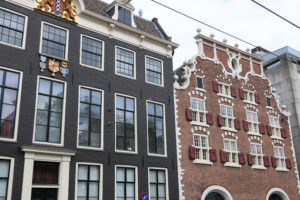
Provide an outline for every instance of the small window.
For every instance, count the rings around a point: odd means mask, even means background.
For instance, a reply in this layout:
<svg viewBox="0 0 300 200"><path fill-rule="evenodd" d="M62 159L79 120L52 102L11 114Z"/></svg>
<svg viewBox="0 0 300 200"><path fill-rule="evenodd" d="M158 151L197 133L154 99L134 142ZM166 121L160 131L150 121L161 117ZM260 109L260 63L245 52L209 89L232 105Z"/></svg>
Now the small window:
<svg viewBox="0 0 300 200"><path fill-rule="evenodd" d="M190 101L191 106L192 110L192 121L196 123L205 124L206 124L206 119L205 112L206 114L205 105L205 101L201 99L191 98Z"/></svg>
<svg viewBox="0 0 300 200"><path fill-rule="evenodd" d="M8 191L9 183L10 165L10 161L8 160L6 160L0 159L0 191L0 199L4 199L3 200L7 199L7 195Z"/></svg>
<svg viewBox="0 0 300 200"><path fill-rule="evenodd" d="M42 38L41 53L42 53L59 58L64 59L66 58L66 54L67 48L66 50L67 38L67 31L63 29L44 23L43 24Z"/></svg>
<svg viewBox="0 0 300 200"><path fill-rule="evenodd" d="M147 57L146 58L146 80L147 82L159 85L163 85L162 74L162 61L153 58Z"/></svg>
<svg viewBox="0 0 300 200"><path fill-rule="evenodd" d="M196 149L196 159L200 161L209 161L209 148L208 137L203 135L199 135L195 134L194 137L194 145Z"/></svg>
<svg viewBox="0 0 300 200"><path fill-rule="evenodd" d="M253 157L254 162L256 166L261 166L262 168L263 164L263 158L262 145L260 144L255 143L251 143L250 145L251 153Z"/></svg>
<svg viewBox="0 0 300 200"><path fill-rule="evenodd" d="M116 200L123 200L132 199L132 200L136 199L136 181L135 168L129 168L121 167L117 167L116 172Z"/></svg>
<svg viewBox="0 0 300 200"><path fill-rule="evenodd" d="M135 53L132 51L127 50L122 48L116 47L116 74L117 74L130 77L135 78Z"/></svg>
<svg viewBox="0 0 300 200"><path fill-rule="evenodd" d="M58 163L42 162L35 162L34 165L33 180L33 184L39 184L37 185L44 184L50 184L48 185L58 184L58 173L59 165Z"/></svg>
<svg viewBox="0 0 300 200"><path fill-rule="evenodd" d="M259 128L257 113L255 112L249 111L247 110L246 112L247 120L249 124L249 132L250 132L254 133L259 134Z"/></svg>
<svg viewBox="0 0 300 200"><path fill-rule="evenodd" d="M277 164L277 168L286 168L285 156L284 152L284 148L282 147L274 146L274 157L276 158Z"/></svg>
<svg viewBox="0 0 300 200"><path fill-rule="evenodd" d="M201 77L197 77L197 88L204 89L203 86L203 78Z"/></svg>
<svg viewBox="0 0 300 200"><path fill-rule="evenodd" d="M230 86L225 84L219 83L219 94L226 96L231 97Z"/></svg>
<svg viewBox="0 0 300 200"><path fill-rule="evenodd" d="M272 134L273 136L281 138L280 126L279 119L278 117L270 116L269 117L269 123L272 129Z"/></svg>
<svg viewBox="0 0 300 200"><path fill-rule="evenodd" d="M223 126L228 128L233 129L234 116L233 115L233 108L230 106L220 105L220 113L223 119Z"/></svg>
<svg viewBox="0 0 300 200"><path fill-rule="evenodd" d="M102 63L102 48L103 44L101 41L90 38L91 37L82 36L82 40L81 59L81 64L94 67L101 69L103 68Z"/></svg>
<svg viewBox="0 0 300 200"><path fill-rule="evenodd" d="M224 150L226 153L226 162L234 164L238 164L238 157L237 142L236 140L232 140L224 139Z"/></svg>
<svg viewBox="0 0 300 200"><path fill-rule="evenodd" d="M250 91L245 90L244 92L245 96L245 101L246 101L250 102L255 103L255 93Z"/></svg>
<svg viewBox="0 0 300 200"><path fill-rule="evenodd" d="M131 26L131 11L120 6L119 5L118 21L119 21L130 26Z"/></svg>
<svg viewBox="0 0 300 200"><path fill-rule="evenodd" d="M24 36L25 24L25 20L26 20L24 16L21 16L3 9L0 9L0 41L9 44L20 47L24 46L23 45Z"/></svg>
<svg viewBox="0 0 300 200"><path fill-rule="evenodd" d="M272 107L271 97L270 99L270 97L266 97L266 102L268 107Z"/></svg>
<svg viewBox="0 0 300 200"><path fill-rule="evenodd" d="M150 191L149 196L151 200L167 200L167 185L166 170L151 169L150 168L149 173Z"/></svg>

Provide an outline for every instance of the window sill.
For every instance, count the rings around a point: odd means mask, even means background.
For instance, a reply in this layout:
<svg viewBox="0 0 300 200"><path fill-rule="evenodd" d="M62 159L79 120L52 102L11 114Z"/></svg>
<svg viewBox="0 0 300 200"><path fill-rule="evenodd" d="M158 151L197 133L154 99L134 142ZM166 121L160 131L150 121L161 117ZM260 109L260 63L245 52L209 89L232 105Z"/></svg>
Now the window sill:
<svg viewBox="0 0 300 200"><path fill-rule="evenodd" d="M205 127L209 127L209 125L205 123L201 123L192 121L192 122L189 123L192 125L202 126Z"/></svg>
<svg viewBox="0 0 300 200"><path fill-rule="evenodd" d="M249 104L251 104L257 106L258 104L257 103L245 100L242 102Z"/></svg>
<svg viewBox="0 0 300 200"><path fill-rule="evenodd" d="M197 86L195 89L202 92L206 92L206 90L201 88L197 88Z"/></svg>
<svg viewBox="0 0 300 200"><path fill-rule="evenodd" d="M242 166L242 165L235 163L228 163L228 162L224 164L224 166L229 167L237 168L241 168Z"/></svg>
<svg viewBox="0 0 300 200"><path fill-rule="evenodd" d="M150 82L146 80L145 82L148 84L161 87L164 88L164 84L158 84ZM162 81L163 81L163 80L162 79Z"/></svg>
<svg viewBox="0 0 300 200"><path fill-rule="evenodd" d="M266 170L267 168L263 166L258 165L254 165L250 168L258 170Z"/></svg>
<svg viewBox="0 0 300 200"><path fill-rule="evenodd" d="M59 188L59 185L55 184L49 185L51 184L32 184L32 188Z"/></svg>
<svg viewBox="0 0 300 200"><path fill-rule="evenodd" d="M213 162L211 162L207 160L200 160L198 159L197 161L197 159L193 161L194 164L198 164L209 165L213 165Z"/></svg>
<svg viewBox="0 0 300 200"><path fill-rule="evenodd" d="M44 142L34 141L31 143L36 144L48 146L54 146L63 147L63 144L59 143Z"/></svg>
<svg viewBox="0 0 300 200"><path fill-rule="evenodd" d="M121 74L117 73L115 73L115 75L126 78L134 80L136 80L135 74L133 77Z"/></svg>
<svg viewBox="0 0 300 200"><path fill-rule="evenodd" d="M159 154L149 153L148 151L148 156L156 157L160 157L167 158L167 155L165 154Z"/></svg>
<svg viewBox="0 0 300 200"><path fill-rule="evenodd" d="M104 67L100 68L88 65L80 63L81 66L84 67L85 67L99 71L104 71Z"/></svg>
<svg viewBox="0 0 300 200"><path fill-rule="evenodd" d="M286 168L278 168L278 167L274 170L278 171L287 172L290 171Z"/></svg>
<svg viewBox="0 0 300 200"><path fill-rule="evenodd" d="M226 127L221 127L221 130L233 132L239 132L235 129Z"/></svg>
<svg viewBox="0 0 300 200"><path fill-rule="evenodd" d="M229 96L222 94L218 93L217 95L221 97L232 99L235 99L231 96Z"/></svg>
<svg viewBox="0 0 300 200"><path fill-rule="evenodd" d="M1 139L0 137L0 142L4 142L17 143L16 139L12 138L6 138L2 137Z"/></svg>
<svg viewBox="0 0 300 200"><path fill-rule="evenodd" d="M69 60L65 58L62 58L47 54L40 52L39 54L43 56L44 56L54 59L58 60L63 61L69 62Z"/></svg>
<svg viewBox="0 0 300 200"><path fill-rule="evenodd" d="M268 109L274 110L274 108L269 106L266 106L267 110Z"/></svg>
<svg viewBox="0 0 300 200"><path fill-rule="evenodd" d="M280 140L284 140L282 137L274 136L272 134L271 138L274 139Z"/></svg>
<svg viewBox="0 0 300 200"><path fill-rule="evenodd" d="M77 149L85 150L98 151L103 151L103 148L90 147L82 146L77 146Z"/></svg>
<svg viewBox="0 0 300 200"><path fill-rule="evenodd" d="M25 45L20 46L22 47L15 45L0 41L0 44L3 45L14 48L22 50L25 50ZM27 39L23 37L23 40ZM24 37L24 34L23 35Z"/></svg>
<svg viewBox="0 0 300 200"><path fill-rule="evenodd" d="M260 133L254 132L248 132L248 135L258 136L261 137L262 135Z"/></svg>

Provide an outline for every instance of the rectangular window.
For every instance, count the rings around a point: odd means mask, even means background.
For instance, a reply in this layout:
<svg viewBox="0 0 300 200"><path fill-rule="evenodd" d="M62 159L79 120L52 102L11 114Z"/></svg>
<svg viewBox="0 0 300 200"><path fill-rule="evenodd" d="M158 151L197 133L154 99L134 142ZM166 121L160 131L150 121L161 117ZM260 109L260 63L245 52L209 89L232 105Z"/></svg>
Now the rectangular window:
<svg viewBox="0 0 300 200"><path fill-rule="evenodd" d="M149 172L149 182L150 188L149 199L152 200L167 200L167 185L166 170L154 169L150 169Z"/></svg>
<svg viewBox="0 0 300 200"><path fill-rule="evenodd" d="M258 125L259 127L257 113L255 112L249 111L247 110L246 112L248 124L249 124L249 132L259 134L259 130Z"/></svg>
<svg viewBox="0 0 300 200"><path fill-rule="evenodd" d="M130 151L134 152L136 150L135 145L135 99L129 97L117 95L116 98L116 130L117 140L116 142L117 146L117 150L121 150Z"/></svg>
<svg viewBox="0 0 300 200"><path fill-rule="evenodd" d="M245 90L244 91L245 97L245 101L246 101L250 102L255 103L255 96L254 92L249 91Z"/></svg>
<svg viewBox="0 0 300 200"><path fill-rule="evenodd" d="M132 51L127 50L122 48L116 47L116 74L117 74L130 77L133 78L135 78L135 53Z"/></svg>
<svg viewBox="0 0 300 200"><path fill-rule="evenodd" d="M10 168L10 162L11 161L7 160L0 159L0 199L2 200L6 200L8 195L9 180Z"/></svg>
<svg viewBox="0 0 300 200"><path fill-rule="evenodd" d="M120 6L119 5L118 21L119 21L130 26L131 26L131 11Z"/></svg>
<svg viewBox="0 0 300 200"><path fill-rule="evenodd" d="M22 47L24 42L25 27L26 19L25 17L3 9L0 9L0 40L1 42L20 47Z"/></svg>
<svg viewBox="0 0 300 200"><path fill-rule="evenodd" d="M82 36L81 47L81 64L102 69L102 49L103 43L100 41L95 39L89 38L91 37Z"/></svg>
<svg viewBox="0 0 300 200"><path fill-rule="evenodd" d="M40 142L61 143L62 123L64 96L64 83L54 81L46 79L40 78L38 88L38 96L36 110L35 134L35 141Z"/></svg>
<svg viewBox="0 0 300 200"><path fill-rule="evenodd" d="M116 170L116 200L135 200L136 198L136 174L136 169L134 168L121 167L117 167Z"/></svg>
<svg viewBox="0 0 300 200"><path fill-rule="evenodd" d="M220 105L220 113L223 119L223 126L227 128L233 129L234 116L233 115L233 108L230 106Z"/></svg>
<svg viewBox="0 0 300 200"><path fill-rule="evenodd" d="M285 148L281 147L274 146L274 155L276 159L277 163L277 168L286 168L285 158L284 149Z"/></svg>
<svg viewBox="0 0 300 200"><path fill-rule="evenodd" d="M58 163L42 162L34 162L33 182L33 184L44 185L44 184L57 185L58 183L58 173L59 165Z"/></svg>
<svg viewBox="0 0 300 200"><path fill-rule="evenodd" d="M268 107L271 107L272 105L271 98L270 97L266 97L266 103Z"/></svg>
<svg viewBox="0 0 300 200"><path fill-rule="evenodd" d="M231 97L230 86L225 84L219 83L219 94L226 96Z"/></svg>
<svg viewBox="0 0 300 200"><path fill-rule="evenodd" d="M163 85L163 80L162 73L163 69L162 65L162 61L153 58L147 57L146 58L146 80L147 82L159 85Z"/></svg>
<svg viewBox="0 0 300 200"><path fill-rule="evenodd" d="M281 135L280 128L279 119L278 117L270 116L269 117L269 121L270 125L272 128L272 135L276 137L280 137L281 139Z"/></svg>
<svg viewBox="0 0 300 200"><path fill-rule="evenodd" d="M79 133L79 146L87 147L100 148L101 148L102 126L102 92L100 91L80 87L80 106Z"/></svg>
<svg viewBox="0 0 300 200"><path fill-rule="evenodd" d="M190 101L191 106L192 110L192 121L198 123L202 124L206 124L206 119L205 112L206 114L205 105L205 101L201 99L191 98Z"/></svg>
<svg viewBox="0 0 300 200"><path fill-rule="evenodd" d="M19 88L20 74L18 73L8 71L0 69L0 111L1 115L0 134L0 138L13 139L16 125L15 124L16 118L16 114L18 98Z"/></svg>
<svg viewBox="0 0 300 200"><path fill-rule="evenodd" d="M194 145L196 149L196 159L200 160L201 161L209 161L209 149L208 136L201 135L195 134L194 135Z"/></svg>
<svg viewBox="0 0 300 200"><path fill-rule="evenodd" d="M101 181L100 172L100 166L92 165L86 165L80 164L78 165L77 184L77 200L88 200L86 199L93 200L99 200L100 194L100 179Z"/></svg>
<svg viewBox="0 0 300 200"><path fill-rule="evenodd" d="M41 53L42 53L59 58L64 59L66 59L67 43L67 30L63 29L44 23L43 22L42 40L41 49Z"/></svg>
<svg viewBox="0 0 300 200"><path fill-rule="evenodd" d="M252 154L254 162L256 166L263 166L263 158L262 145L260 144L254 143L250 143L251 154Z"/></svg>
<svg viewBox="0 0 300 200"><path fill-rule="evenodd" d="M224 150L226 153L226 160L228 163L237 164L238 164L238 155L237 146L237 142L236 140L232 140L224 139Z"/></svg>
<svg viewBox="0 0 300 200"><path fill-rule="evenodd" d="M197 79L197 88L204 89L203 84L203 78L201 77L197 77L196 81Z"/></svg>
<svg viewBox="0 0 300 200"><path fill-rule="evenodd" d="M147 106L148 124L148 135L149 149L149 153L158 154L160 154L164 155L165 153L165 146L164 141L165 143L164 132L164 110L163 105L154 103L152 102L147 102Z"/></svg>

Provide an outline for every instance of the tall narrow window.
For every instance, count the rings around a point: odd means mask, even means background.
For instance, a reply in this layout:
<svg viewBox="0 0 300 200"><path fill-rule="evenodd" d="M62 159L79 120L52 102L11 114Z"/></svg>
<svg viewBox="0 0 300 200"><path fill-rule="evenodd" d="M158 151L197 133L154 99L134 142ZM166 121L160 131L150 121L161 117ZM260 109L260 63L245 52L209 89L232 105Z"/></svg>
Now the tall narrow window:
<svg viewBox="0 0 300 200"><path fill-rule="evenodd" d="M208 156L209 151L208 136L201 135L195 134L194 135L194 145L196 149L196 159L200 161L209 161L209 154Z"/></svg>
<svg viewBox="0 0 300 200"><path fill-rule="evenodd" d="M0 199L2 200L6 200L7 198L8 187L9 179L10 165L10 161L8 160L2 160L1 158L0 163Z"/></svg>
<svg viewBox="0 0 300 200"><path fill-rule="evenodd" d="M19 83L20 75L17 73L7 71L3 70L0 70L0 111L1 115L0 134L0 138L10 138L8 139L14 138L15 120L17 105L18 97Z"/></svg>
<svg viewBox="0 0 300 200"><path fill-rule="evenodd" d="M136 182L135 184L136 179L135 172L135 168L129 168L121 167L117 167L116 172L116 200L135 200L136 198L136 188L135 190Z"/></svg>
<svg viewBox="0 0 300 200"><path fill-rule="evenodd" d="M36 113L35 136L35 141L41 142L60 143L61 141L62 115L63 111L64 91L64 84L59 82L49 80L40 78L39 82L38 93L37 109Z"/></svg>
<svg viewBox="0 0 300 200"><path fill-rule="evenodd" d="M236 140L232 140L224 139L224 150L226 153L226 162L233 164L238 164L238 155L237 146L237 142Z"/></svg>
<svg viewBox="0 0 300 200"><path fill-rule="evenodd" d="M22 48L24 37L25 17L16 14L8 11L6 10L0 9L0 41L9 44L14 45Z"/></svg>
<svg viewBox="0 0 300 200"><path fill-rule="evenodd" d="M100 166L89 165L85 165L79 164L78 166L77 195L77 200L88 200L86 199L93 200L98 200L100 195Z"/></svg>
<svg viewBox="0 0 300 200"><path fill-rule="evenodd" d="M270 97L266 97L266 103L268 107L271 107L272 105L271 98Z"/></svg>
<svg viewBox="0 0 300 200"><path fill-rule="evenodd" d="M276 159L277 163L277 168L284 168L285 170L286 166L285 159L284 148L282 147L274 146L274 155Z"/></svg>
<svg viewBox="0 0 300 200"><path fill-rule="evenodd" d="M119 21L130 26L131 26L131 11L120 6L119 5L118 21Z"/></svg>
<svg viewBox="0 0 300 200"><path fill-rule="evenodd" d="M256 166L261 166L262 168L263 164L263 158L262 145L260 144L252 143L250 144L251 152L251 153L253 157L254 162Z"/></svg>
<svg viewBox="0 0 300 200"><path fill-rule="evenodd" d="M116 74L117 74L130 77L135 77L135 55L133 51L130 51L122 48L116 47Z"/></svg>
<svg viewBox="0 0 300 200"><path fill-rule="evenodd" d="M82 36L82 40L81 59L81 64L82 64L102 69L102 42L98 40L93 39L85 36Z"/></svg>
<svg viewBox="0 0 300 200"><path fill-rule="evenodd" d="M79 132L79 146L101 148L101 128L102 98L102 92L94 90L81 87L80 90L80 109Z"/></svg>
<svg viewBox="0 0 300 200"><path fill-rule="evenodd" d="M163 85L163 81L162 72L163 71L162 66L162 61L153 58L147 57L146 58L146 81L150 83L153 83L159 85Z"/></svg>
<svg viewBox="0 0 300 200"><path fill-rule="evenodd" d="M67 35L67 31L63 29L44 23L43 22L42 43L41 53L43 53L52 56L64 59L66 58L66 53Z"/></svg>
<svg viewBox="0 0 300 200"><path fill-rule="evenodd" d="M192 110L192 121L196 123L202 124L206 124L206 120L205 113L206 112L205 107L205 101L201 99L191 98L190 101L191 106Z"/></svg>
<svg viewBox="0 0 300 200"><path fill-rule="evenodd" d="M148 121L148 133L149 149L149 153L160 154L165 154L164 141L164 112L163 105L150 102L147 103Z"/></svg>
<svg viewBox="0 0 300 200"><path fill-rule="evenodd" d="M249 91L245 90L244 91L245 97L245 101L246 101L250 102L255 103L255 96L254 92Z"/></svg>
<svg viewBox="0 0 300 200"><path fill-rule="evenodd" d="M249 132L257 134L259 134L258 123L257 113L256 112L248 111L247 109L246 113L247 117L247 120L249 124Z"/></svg>
<svg viewBox="0 0 300 200"><path fill-rule="evenodd" d="M278 117L270 116L269 117L269 121L270 125L272 128L272 135L275 137L277 137L281 138L280 126L279 119Z"/></svg>
<svg viewBox="0 0 300 200"><path fill-rule="evenodd" d="M166 170L150 169L149 173L150 189L150 200L167 200L167 194L166 181L167 183L166 176Z"/></svg>
<svg viewBox="0 0 300 200"><path fill-rule="evenodd" d="M197 88L202 89L204 89L203 84L203 78L201 77L197 77L196 81L197 79Z"/></svg>
<svg viewBox="0 0 300 200"><path fill-rule="evenodd" d="M230 86L225 84L219 83L219 94L226 96L231 97Z"/></svg>
<svg viewBox="0 0 300 200"><path fill-rule="evenodd" d="M234 122L233 110L231 106L220 105L220 113L223 119L223 123L224 127L226 127L232 129L233 129L233 120Z"/></svg>
<svg viewBox="0 0 300 200"><path fill-rule="evenodd" d="M133 151L134 153L135 149L135 99L123 96L117 95L116 98L116 123L117 143L117 150Z"/></svg>

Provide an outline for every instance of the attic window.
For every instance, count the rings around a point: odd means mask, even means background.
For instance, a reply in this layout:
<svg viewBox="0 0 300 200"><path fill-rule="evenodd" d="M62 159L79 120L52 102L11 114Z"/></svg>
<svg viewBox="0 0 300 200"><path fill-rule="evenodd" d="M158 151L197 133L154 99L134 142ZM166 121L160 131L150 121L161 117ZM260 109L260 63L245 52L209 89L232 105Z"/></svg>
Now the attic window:
<svg viewBox="0 0 300 200"><path fill-rule="evenodd" d="M119 21L130 26L131 26L131 11L122 7L119 6L118 11L118 21Z"/></svg>

